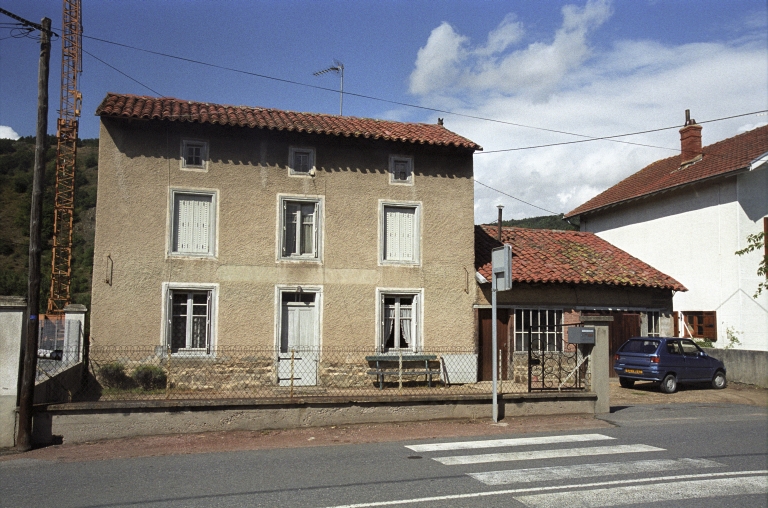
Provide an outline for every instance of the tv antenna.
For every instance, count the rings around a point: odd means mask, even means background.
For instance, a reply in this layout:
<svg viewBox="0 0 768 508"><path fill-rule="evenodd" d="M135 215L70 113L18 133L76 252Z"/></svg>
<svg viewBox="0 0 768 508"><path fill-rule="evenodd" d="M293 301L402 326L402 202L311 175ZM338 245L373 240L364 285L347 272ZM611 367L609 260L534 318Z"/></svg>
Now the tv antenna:
<svg viewBox="0 0 768 508"><path fill-rule="evenodd" d="M344 64L334 58L334 65L320 71L313 73L314 76L319 76L331 72L335 73L340 75L340 116L343 116L343 93L344 71Z"/></svg>

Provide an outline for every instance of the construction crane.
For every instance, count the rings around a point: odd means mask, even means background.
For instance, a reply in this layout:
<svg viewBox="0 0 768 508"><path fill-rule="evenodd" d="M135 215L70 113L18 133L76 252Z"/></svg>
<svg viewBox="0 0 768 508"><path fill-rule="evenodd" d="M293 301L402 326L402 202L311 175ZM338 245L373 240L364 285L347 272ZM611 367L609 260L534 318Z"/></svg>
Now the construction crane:
<svg viewBox="0 0 768 508"><path fill-rule="evenodd" d="M75 184L75 172L79 118L82 97L78 89L78 78L82 70L82 37L81 0L63 0L62 49L60 102L59 117L57 123L57 143L54 218L51 283L47 309L47 314L62 314L64 309L70 302L72 238L73 228Z"/></svg>

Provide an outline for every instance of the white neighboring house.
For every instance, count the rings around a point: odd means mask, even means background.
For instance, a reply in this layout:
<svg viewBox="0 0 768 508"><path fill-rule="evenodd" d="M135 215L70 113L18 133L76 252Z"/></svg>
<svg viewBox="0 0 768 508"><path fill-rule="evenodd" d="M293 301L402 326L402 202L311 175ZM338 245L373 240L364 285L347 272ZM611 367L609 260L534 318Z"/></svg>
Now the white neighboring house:
<svg viewBox="0 0 768 508"><path fill-rule="evenodd" d="M684 284L690 291L675 294L673 301L676 317L675 333L679 336L709 338L718 347L729 346L729 330L738 337L740 343L735 348L768 351L768 291L753 299L761 279L757 274L758 264L768 249L737 256L734 252L747 247L747 235L768 231L768 126L764 126L704 147L701 143L701 126L688 119L681 131L681 154L654 162L568 213L565 218L579 217L582 231L592 232Z"/></svg>

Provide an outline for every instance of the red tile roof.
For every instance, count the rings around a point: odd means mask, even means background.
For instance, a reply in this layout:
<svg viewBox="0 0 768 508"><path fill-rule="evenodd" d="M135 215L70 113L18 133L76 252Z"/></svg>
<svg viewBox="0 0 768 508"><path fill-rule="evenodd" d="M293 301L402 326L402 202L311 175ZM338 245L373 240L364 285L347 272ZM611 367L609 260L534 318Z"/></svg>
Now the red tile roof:
<svg viewBox="0 0 768 508"><path fill-rule="evenodd" d="M681 168L681 156L679 155L657 161L625 179L566 214L566 218L594 211L605 207L699 181L741 170L749 166L751 162L768 152L768 126L763 126L702 148L703 156L699 161Z"/></svg>
<svg viewBox="0 0 768 508"><path fill-rule="evenodd" d="M676 291L688 291L681 283L609 243L592 233L582 232L502 227L502 241L512 246L513 258L512 269L513 283L553 283L592 284L669 289ZM492 273L491 250L501 245L497 241L497 227L490 225L475 226L475 268L490 283Z"/></svg>
<svg viewBox="0 0 768 508"><path fill-rule="evenodd" d="M436 124L411 123L311 113L303 113L256 107L223 105L166 98L109 93L95 111L97 116L130 119L161 120L213 124L350 137L357 137L442 146L451 146L473 150L483 150L479 145Z"/></svg>

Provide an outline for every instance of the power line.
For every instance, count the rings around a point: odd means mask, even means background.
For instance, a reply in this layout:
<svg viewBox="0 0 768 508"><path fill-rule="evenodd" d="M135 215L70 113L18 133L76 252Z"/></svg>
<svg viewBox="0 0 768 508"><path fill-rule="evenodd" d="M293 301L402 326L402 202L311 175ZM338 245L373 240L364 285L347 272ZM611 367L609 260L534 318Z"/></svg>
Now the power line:
<svg viewBox="0 0 768 508"><path fill-rule="evenodd" d="M533 207L547 212L551 214L557 215L558 213L541 207L533 204L511 195L505 192L498 189L492 187L481 182L474 178L474 182L494 191L516 200Z"/></svg>
<svg viewBox="0 0 768 508"><path fill-rule="evenodd" d="M530 146L505 149L477 152L478 155L503 152L515 151L572 144L582 143L591 141L606 140L611 140L615 138L643 134L675 129L679 129L680 126L665 127L623 134L590 138L588 139L554 143L541 145ZM768 112L768 110L760 110L754 112L746 113L697 122L699 124L709 123L747 116L759 114ZM679 148L658 147L658 146L636 143L626 142L626 143L640 146L664 149L679 152Z"/></svg>
<svg viewBox="0 0 768 508"><path fill-rule="evenodd" d="M124 76L142 86L151 91L162 98L164 95L156 91L147 85L132 77L126 73L117 68L101 59L84 49L82 51L98 61L114 70Z"/></svg>
<svg viewBox="0 0 768 508"><path fill-rule="evenodd" d="M564 142L527 147L523 147L490 151L479 153L494 153L538 148L579 143L602 140L638 146L675 151L676 149L616 139L623 137L679 128L679 126L674 126L609 136L596 137L554 129L534 126L508 121L434 108L352 92L344 92L346 95L371 100L417 109L472 119L566 135L587 138L578 141ZM83 37L97 41L159 56L233 72L298 86L336 93L338 91L330 88L267 75L179 56L129 45L91 36L83 35ZM724 119L751 115L755 112L723 118ZM710 120L710 122L719 120Z"/></svg>

